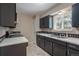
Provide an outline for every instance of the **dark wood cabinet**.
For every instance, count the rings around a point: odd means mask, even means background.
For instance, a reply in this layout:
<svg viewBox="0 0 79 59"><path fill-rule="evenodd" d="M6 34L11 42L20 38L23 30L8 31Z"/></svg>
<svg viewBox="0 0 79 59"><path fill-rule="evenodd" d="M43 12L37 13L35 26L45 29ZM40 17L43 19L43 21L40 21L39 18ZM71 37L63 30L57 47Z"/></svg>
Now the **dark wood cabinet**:
<svg viewBox="0 0 79 59"><path fill-rule="evenodd" d="M77 45L73 45L75 44L68 43L67 46L67 55L70 56L79 56L79 46Z"/></svg>
<svg viewBox="0 0 79 59"><path fill-rule="evenodd" d="M40 48L44 49L44 37L39 35L37 35L37 44Z"/></svg>
<svg viewBox="0 0 79 59"><path fill-rule="evenodd" d="M42 18L40 18L40 28L53 28L53 16L46 16Z"/></svg>
<svg viewBox="0 0 79 59"><path fill-rule="evenodd" d="M71 48L68 48L67 52L68 54L66 55L71 56L79 56L79 51Z"/></svg>
<svg viewBox="0 0 79 59"><path fill-rule="evenodd" d="M40 36L38 35L36 35L36 42L39 47L40 45Z"/></svg>
<svg viewBox="0 0 79 59"><path fill-rule="evenodd" d="M75 3L77 4L72 5L72 27L79 27L79 3Z"/></svg>
<svg viewBox="0 0 79 59"><path fill-rule="evenodd" d="M53 55L56 56L66 56L66 46L53 42ZM61 42L60 41L60 43L61 43Z"/></svg>
<svg viewBox="0 0 79 59"><path fill-rule="evenodd" d="M40 18L40 28L44 28L44 20L43 19L45 18Z"/></svg>
<svg viewBox="0 0 79 59"><path fill-rule="evenodd" d="M51 39L46 37L45 42L45 46L44 50L51 55L53 55L53 49L52 45L53 47Z"/></svg>
<svg viewBox="0 0 79 59"><path fill-rule="evenodd" d="M53 52L52 47L52 43L50 39L50 38L45 37L43 36L37 35L37 45L44 50L51 55L52 55L52 50Z"/></svg>
<svg viewBox="0 0 79 59"><path fill-rule="evenodd" d="M0 47L0 55L3 56L26 56L28 54L26 54L27 52L26 48L28 44L27 43L23 43L21 44L12 45L10 46Z"/></svg>
<svg viewBox="0 0 79 59"><path fill-rule="evenodd" d="M67 48L66 50L67 44L66 43L52 38L44 37L46 36L37 35L38 39L37 37L37 45L49 54L51 55L58 56L66 56L67 54Z"/></svg>
<svg viewBox="0 0 79 59"><path fill-rule="evenodd" d="M43 50L44 48L44 37L41 37L39 43L40 41L40 46Z"/></svg>
<svg viewBox="0 0 79 59"><path fill-rule="evenodd" d="M16 3L0 3L0 25L6 27L15 27L16 25L16 20L17 16L16 11Z"/></svg>
<svg viewBox="0 0 79 59"><path fill-rule="evenodd" d="M57 40L53 39L53 55L56 56L66 56L67 54L67 53L66 50L67 52L66 48L67 44L64 42Z"/></svg>
<svg viewBox="0 0 79 59"><path fill-rule="evenodd" d="M49 37L46 37L41 35L37 35L38 38L37 40L37 45L49 54L54 56L79 56L79 45L76 45L68 42L61 41L54 38L49 38ZM40 40L38 40L40 38ZM41 38L40 37L41 37ZM64 38L63 38L64 39ZM43 39L43 40L42 40ZM40 41L41 40L41 41Z"/></svg>

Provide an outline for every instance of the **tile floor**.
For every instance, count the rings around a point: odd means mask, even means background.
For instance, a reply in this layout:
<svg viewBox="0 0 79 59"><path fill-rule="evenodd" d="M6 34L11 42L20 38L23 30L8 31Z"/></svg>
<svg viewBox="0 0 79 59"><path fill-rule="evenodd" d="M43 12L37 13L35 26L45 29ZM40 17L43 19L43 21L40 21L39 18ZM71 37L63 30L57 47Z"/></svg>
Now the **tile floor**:
<svg viewBox="0 0 79 59"><path fill-rule="evenodd" d="M35 44L33 43L29 43L27 49L27 56L51 56L49 54L44 51Z"/></svg>

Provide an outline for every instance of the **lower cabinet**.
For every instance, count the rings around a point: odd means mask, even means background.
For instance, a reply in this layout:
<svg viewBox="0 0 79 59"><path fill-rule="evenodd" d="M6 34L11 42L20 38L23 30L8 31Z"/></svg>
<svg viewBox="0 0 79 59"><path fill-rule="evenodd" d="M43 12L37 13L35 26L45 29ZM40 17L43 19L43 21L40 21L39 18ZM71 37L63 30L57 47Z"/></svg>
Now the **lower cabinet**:
<svg viewBox="0 0 79 59"><path fill-rule="evenodd" d="M49 54L51 55L58 56L66 56L67 52L66 54L66 43L55 39L46 37L39 35L37 35L37 45Z"/></svg>
<svg viewBox="0 0 79 59"><path fill-rule="evenodd" d="M41 37L40 40L39 44L40 42L40 46L43 50L44 48L44 37Z"/></svg>
<svg viewBox="0 0 79 59"><path fill-rule="evenodd" d="M67 55L70 56L79 56L79 46L78 45L70 44L71 43L67 44Z"/></svg>
<svg viewBox="0 0 79 59"><path fill-rule="evenodd" d="M53 42L49 39L51 38L46 38L45 41L45 46L44 50L51 55L53 55L52 43Z"/></svg>
<svg viewBox="0 0 79 59"><path fill-rule="evenodd" d="M40 36L38 35L36 35L36 42L39 47L40 45Z"/></svg>
<svg viewBox="0 0 79 59"><path fill-rule="evenodd" d="M38 35L37 36L37 40L36 41L38 46L51 55L52 55L52 50L53 52L52 47L52 43L50 39L50 38Z"/></svg>
<svg viewBox="0 0 79 59"><path fill-rule="evenodd" d="M37 36L37 45L49 54L55 56L79 56L79 45L75 45L70 43L58 40L54 38L49 38L44 36L38 35ZM63 37L63 39L64 39L64 38Z"/></svg>
<svg viewBox="0 0 79 59"><path fill-rule="evenodd" d="M56 56L66 56L66 46L61 45L57 43L53 43L53 55Z"/></svg>
<svg viewBox="0 0 79 59"><path fill-rule="evenodd" d="M54 38L53 43L53 55L56 56L66 56L67 55L66 50L67 52L66 47L66 43L58 40L55 40Z"/></svg>
<svg viewBox="0 0 79 59"><path fill-rule="evenodd" d="M79 56L79 51L76 50L71 48L68 48L67 52L68 50L68 56Z"/></svg>
<svg viewBox="0 0 79 59"><path fill-rule="evenodd" d="M46 39L42 36L37 35L37 41L36 39L37 44L40 48L44 49L44 39Z"/></svg>
<svg viewBox="0 0 79 59"><path fill-rule="evenodd" d="M0 56L26 56L27 54L26 55L27 51L26 48L28 44L26 43L21 43L23 44L19 44L8 46L4 47L0 47Z"/></svg>

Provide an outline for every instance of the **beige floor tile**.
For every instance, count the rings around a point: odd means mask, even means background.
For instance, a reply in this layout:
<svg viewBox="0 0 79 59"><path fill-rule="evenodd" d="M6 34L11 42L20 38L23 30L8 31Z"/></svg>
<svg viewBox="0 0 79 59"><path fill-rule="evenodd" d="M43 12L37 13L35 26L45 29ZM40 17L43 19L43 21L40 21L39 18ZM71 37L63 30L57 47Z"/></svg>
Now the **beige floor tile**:
<svg viewBox="0 0 79 59"><path fill-rule="evenodd" d="M27 56L51 56L49 54L40 48L35 44L33 43L29 43L27 49Z"/></svg>

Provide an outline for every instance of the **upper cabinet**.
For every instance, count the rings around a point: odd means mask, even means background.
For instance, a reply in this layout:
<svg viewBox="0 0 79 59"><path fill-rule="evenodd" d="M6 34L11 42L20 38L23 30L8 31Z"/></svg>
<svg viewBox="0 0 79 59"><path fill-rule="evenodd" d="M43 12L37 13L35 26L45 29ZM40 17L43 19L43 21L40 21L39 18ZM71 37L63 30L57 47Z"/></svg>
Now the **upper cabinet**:
<svg viewBox="0 0 79 59"><path fill-rule="evenodd" d="M0 26L9 27L16 27L16 15L17 17L16 10L16 4L14 3L0 3Z"/></svg>
<svg viewBox="0 0 79 59"><path fill-rule="evenodd" d="M49 29L53 28L53 16L47 15L49 16L46 16L42 18L40 18L40 28L51 28Z"/></svg>
<svg viewBox="0 0 79 59"><path fill-rule="evenodd" d="M72 8L72 27L79 27L79 3L77 3L73 5Z"/></svg>

